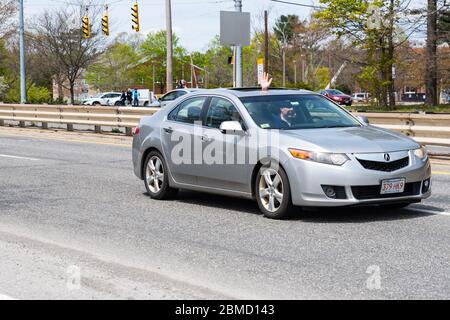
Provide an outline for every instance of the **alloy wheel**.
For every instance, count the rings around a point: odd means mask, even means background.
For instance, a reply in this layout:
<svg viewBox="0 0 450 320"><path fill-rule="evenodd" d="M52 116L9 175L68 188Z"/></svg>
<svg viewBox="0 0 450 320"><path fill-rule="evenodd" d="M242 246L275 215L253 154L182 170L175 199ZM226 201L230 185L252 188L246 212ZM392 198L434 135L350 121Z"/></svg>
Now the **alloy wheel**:
<svg viewBox="0 0 450 320"><path fill-rule="evenodd" d="M148 162L146 172L146 180L149 188L152 193L157 193L161 190L164 180L164 168L161 160L160 158L156 156L152 156Z"/></svg>
<svg viewBox="0 0 450 320"><path fill-rule="evenodd" d="M265 170L260 176L259 187L259 195L261 202L265 209L271 212L274 212L278 210L282 204L284 191L282 179L280 175L276 170L270 168Z"/></svg>

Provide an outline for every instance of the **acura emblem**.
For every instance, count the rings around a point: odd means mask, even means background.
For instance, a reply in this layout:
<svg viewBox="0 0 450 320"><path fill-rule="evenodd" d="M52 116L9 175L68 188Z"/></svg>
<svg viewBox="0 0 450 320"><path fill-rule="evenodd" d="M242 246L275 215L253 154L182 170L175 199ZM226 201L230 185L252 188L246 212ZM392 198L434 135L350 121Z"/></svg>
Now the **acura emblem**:
<svg viewBox="0 0 450 320"><path fill-rule="evenodd" d="M386 161L390 161L390 155L387 153L384 154L384 158Z"/></svg>

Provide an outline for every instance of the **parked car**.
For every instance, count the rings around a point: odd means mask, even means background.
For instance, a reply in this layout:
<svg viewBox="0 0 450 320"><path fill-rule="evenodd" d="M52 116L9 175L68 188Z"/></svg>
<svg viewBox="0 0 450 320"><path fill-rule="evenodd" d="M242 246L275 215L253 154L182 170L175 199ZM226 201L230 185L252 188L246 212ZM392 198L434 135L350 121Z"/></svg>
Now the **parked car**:
<svg viewBox="0 0 450 320"><path fill-rule="evenodd" d="M352 97L338 90L334 89L324 89L326 90L321 90L319 93L329 98L337 103L341 105L345 105L350 106L352 105Z"/></svg>
<svg viewBox="0 0 450 320"><path fill-rule="evenodd" d="M120 104L120 99L121 93L117 92L107 92L105 93L100 93L91 98L86 99L82 101L83 106L84 105L91 105L95 106L106 105L104 106L111 105L115 105L115 104L118 100Z"/></svg>
<svg viewBox="0 0 450 320"><path fill-rule="evenodd" d="M357 92L352 95L352 100L355 102L368 102L369 100L369 93L361 92Z"/></svg>
<svg viewBox="0 0 450 320"><path fill-rule="evenodd" d="M413 140L401 134L367 124L362 118L358 118L323 96L309 91L287 90L249 90L216 89L187 94L152 116L142 118L134 132L132 154L135 175L143 180L149 196L154 199L167 199L175 196L178 189L189 189L256 200L260 209L267 218L284 218L297 207L333 207L363 205L377 205L389 208L401 208L430 196L431 192L430 182L431 170L426 150Z"/></svg>
<svg viewBox="0 0 450 320"><path fill-rule="evenodd" d="M160 107L162 108L178 98L187 94L191 92L194 92L203 89L191 88L185 88L181 89L176 89L168 92L155 101L150 104L151 107Z"/></svg>
<svg viewBox="0 0 450 320"><path fill-rule="evenodd" d="M152 102L156 101L155 97L153 92L148 89L138 89L139 97L139 106L148 107ZM118 99L110 99L108 104L112 106L126 106L121 102L120 97L120 95Z"/></svg>

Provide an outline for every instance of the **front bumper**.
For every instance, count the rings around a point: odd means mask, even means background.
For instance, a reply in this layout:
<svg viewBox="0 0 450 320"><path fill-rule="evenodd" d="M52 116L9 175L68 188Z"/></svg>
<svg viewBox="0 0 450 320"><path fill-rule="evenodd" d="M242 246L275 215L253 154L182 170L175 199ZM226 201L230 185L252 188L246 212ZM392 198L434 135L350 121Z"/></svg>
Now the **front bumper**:
<svg viewBox="0 0 450 320"><path fill-rule="evenodd" d="M395 171L389 172L365 169L352 154L347 154L351 160L346 162L343 166L337 166L291 158L287 166L285 166L290 182L292 201L294 205L302 206L321 207L346 206L370 204L378 204L398 202L418 202L423 199L428 198L431 194L431 186L423 193L423 182L431 177L431 168L428 158L425 162L418 159L409 151L410 163L405 167ZM405 178L409 191L402 194L382 195L371 193L375 196L362 197L356 193L356 189L377 189L377 185L381 187L381 180ZM335 199L327 197L322 187L323 185L344 187L345 193L345 199Z"/></svg>

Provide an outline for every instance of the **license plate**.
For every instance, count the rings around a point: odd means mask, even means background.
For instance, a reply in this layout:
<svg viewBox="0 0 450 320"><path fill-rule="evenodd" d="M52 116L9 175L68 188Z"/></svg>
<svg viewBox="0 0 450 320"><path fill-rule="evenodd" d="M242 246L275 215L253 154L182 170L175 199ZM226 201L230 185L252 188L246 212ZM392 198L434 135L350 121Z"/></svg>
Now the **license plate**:
<svg viewBox="0 0 450 320"><path fill-rule="evenodd" d="M385 194L400 193L404 192L405 182L405 178L401 178L397 179L381 180L381 187L380 194Z"/></svg>

